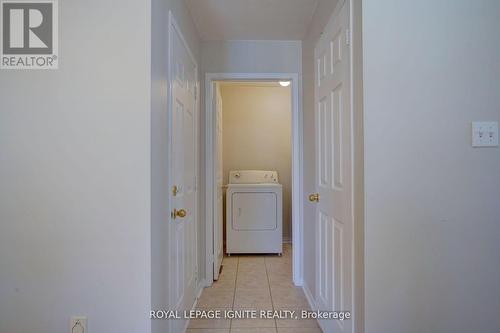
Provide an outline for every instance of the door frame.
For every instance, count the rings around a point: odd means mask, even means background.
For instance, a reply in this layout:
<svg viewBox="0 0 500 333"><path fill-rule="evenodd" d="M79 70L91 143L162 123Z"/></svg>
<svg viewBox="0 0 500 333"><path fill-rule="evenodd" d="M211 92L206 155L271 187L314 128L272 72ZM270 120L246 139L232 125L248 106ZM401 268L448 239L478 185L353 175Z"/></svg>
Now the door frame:
<svg viewBox="0 0 500 333"><path fill-rule="evenodd" d="M172 12L173 11L169 11L168 16L168 50L167 59L168 63L167 76L167 129L168 137L167 152L168 162L167 166L168 170L167 184L168 194L166 211L171 212L173 208L171 190L173 185L172 180L172 175L173 169L171 164L172 158L173 109L174 105L173 100L173 80L174 80L172 59L173 53L173 34L177 33L180 38L183 45L186 49L191 61L195 64L195 108L194 112L195 120L195 128L194 126L195 136L194 142L195 148L195 193L194 198L195 202L194 207L194 226L195 239L198 239L199 211L198 205L199 203L199 188L198 184L200 159L199 158L200 147L199 142L199 121L200 113L199 82L198 63L191 50ZM199 270L198 241L194 243L195 252L195 273L196 285L195 296L196 296L194 305L203 288L199 274ZM172 274L174 274L177 268L170 255L167 256L168 265L167 282L170 291L175 287L172 284L173 278ZM170 246L170 237L172 233L172 227L169 216L168 220L167 237L167 251ZM167 300L169 305L173 306L172 292L168 295ZM173 328L173 321L171 319L168 325L170 333ZM186 328L189 323L186 319Z"/></svg>
<svg viewBox="0 0 500 333"><path fill-rule="evenodd" d="M351 42L351 59L350 63L351 87L352 131L352 140L353 182L352 186L353 234L353 275L352 279L353 287L353 332L360 333L365 332L365 254L365 181L364 174L365 170L364 159L364 114L363 65L363 48L362 37L363 33L362 20L362 2L365 0L344 0L349 2L350 7L349 18L349 23Z"/></svg>
<svg viewBox="0 0 500 333"><path fill-rule="evenodd" d="M301 83L298 73L228 73L205 73L205 159L206 163L205 202L206 222L205 226L206 242L206 286L211 286L213 282L214 248L214 209L216 194L216 188L215 183L216 179L215 156L215 117L213 103L215 81L290 81L292 93L292 164L292 232L293 254L293 283L298 286L303 285L303 207L304 200L303 195L303 122L300 91Z"/></svg>

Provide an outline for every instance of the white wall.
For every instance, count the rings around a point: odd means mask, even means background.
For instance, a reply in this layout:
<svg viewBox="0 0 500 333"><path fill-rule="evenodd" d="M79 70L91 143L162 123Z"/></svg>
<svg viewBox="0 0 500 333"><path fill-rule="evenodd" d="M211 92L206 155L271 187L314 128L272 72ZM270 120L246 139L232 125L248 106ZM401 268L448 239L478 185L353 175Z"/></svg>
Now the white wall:
<svg viewBox="0 0 500 333"><path fill-rule="evenodd" d="M220 89L222 97L223 117L223 177L224 185L228 183L230 170L277 170L280 183L283 187L283 241L291 241L291 224L292 204L291 200L292 178L291 172L292 162L292 104L291 87L281 87L276 82L274 86L238 83L220 84Z"/></svg>
<svg viewBox="0 0 500 333"><path fill-rule="evenodd" d="M152 188L152 224L151 231L152 247L151 259L152 273L151 279L152 289L152 309L168 309L168 273L167 228L170 218L166 203L168 202L169 190L166 185L168 180L167 147L168 142L167 121L167 95L168 83L167 79L168 61L168 12L171 10L190 48L199 64L200 55L199 42L194 25L182 0L152 0L152 23L151 86L151 138L152 172L151 178ZM153 320L152 325L152 332L167 332L167 320ZM204 256L203 247L200 247L199 257Z"/></svg>
<svg viewBox="0 0 500 333"><path fill-rule="evenodd" d="M302 194L304 198L304 223L307 227L304 230L304 285L311 293L314 297L315 293L316 278L315 275L315 250L316 246L314 222L315 218L315 205L308 201L308 194L316 192L315 181L315 126L314 111L315 107L314 100L314 72L315 68L314 57L314 48L324 27L332 15L338 0L319 0L306 36L303 42L302 53L303 88L304 150L304 190Z"/></svg>
<svg viewBox="0 0 500 333"><path fill-rule="evenodd" d="M202 70L206 73L239 72L240 73L264 73L268 72L279 73L301 73L301 41L208 41L202 43Z"/></svg>
<svg viewBox="0 0 500 333"><path fill-rule="evenodd" d="M151 326L147 316L150 306L150 72L150 1L128 1L117 2L111 0L59 1L59 25L60 69L53 71L0 71L0 332L40 333L68 332L70 315L88 315L89 332L148 332Z"/></svg>
<svg viewBox="0 0 500 333"><path fill-rule="evenodd" d="M470 122L476 120L500 121L500 2L493 0L392 1L364 0L363 5L363 19L366 193L366 332L407 333L451 333L472 332L493 333L500 330L500 149L471 149Z"/></svg>
<svg viewBox="0 0 500 333"><path fill-rule="evenodd" d="M202 91L204 91L204 85L205 73L229 73L233 72L240 73L299 73L299 91L301 91L302 57L301 41L209 41L201 43L201 49ZM200 122L202 127L200 132L201 138L205 138L205 125L204 112L201 112ZM200 189L201 193L205 193L205 177L201 174L200 183ZM204 196L201 201L201 211L205 211L204 200ZM201 161L200 168L205 171L204 157ZM205 231L203 227L198 234L205 238ZM204 240L198 244L202 249L206 248ZM201 147L201 155L205 156L204 143ZM200 271L205 267L205 262L200 262ZM205 110L203 95L202 93L202 110ZM301 95L299 98L299 105L301 105ZM205 272L201 272L205 277Z"/></svg>

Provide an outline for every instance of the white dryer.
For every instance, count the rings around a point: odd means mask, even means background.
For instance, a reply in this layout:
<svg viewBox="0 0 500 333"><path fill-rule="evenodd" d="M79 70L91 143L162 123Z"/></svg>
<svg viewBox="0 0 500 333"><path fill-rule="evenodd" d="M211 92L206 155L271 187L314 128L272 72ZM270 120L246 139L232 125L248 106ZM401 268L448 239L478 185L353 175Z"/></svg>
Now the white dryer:
<svg viewBox="0 0 500 333"><path fill-rule="evenodd" d="M278 171L240 170L230 172L226 195L226 250L227 254L240 253L273 253L282 254L282 185L278 183Z"/></svg>

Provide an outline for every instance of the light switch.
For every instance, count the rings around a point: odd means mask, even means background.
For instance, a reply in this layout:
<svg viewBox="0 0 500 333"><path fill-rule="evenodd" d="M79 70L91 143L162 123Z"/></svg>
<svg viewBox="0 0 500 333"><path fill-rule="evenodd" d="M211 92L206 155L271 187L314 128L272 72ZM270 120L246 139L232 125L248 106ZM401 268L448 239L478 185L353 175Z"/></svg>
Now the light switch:
<svg viewBox="0 0 500 333"><path fill-rule="evenodd" d="M472 122L472 147L498 147L498 122Z"/></svg>

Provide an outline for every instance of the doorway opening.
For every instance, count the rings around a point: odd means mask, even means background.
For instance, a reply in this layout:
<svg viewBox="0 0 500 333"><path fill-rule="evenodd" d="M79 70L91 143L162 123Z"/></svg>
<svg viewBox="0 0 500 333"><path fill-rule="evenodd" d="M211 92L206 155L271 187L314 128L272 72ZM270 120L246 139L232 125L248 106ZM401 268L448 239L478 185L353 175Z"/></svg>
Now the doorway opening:
<svg viewBox="0 0 500 333"><path fill-rule="evenodd" d="M206 285L211 286L218 277L222 258L225 253L223 228L227 224L224 193L229 182L240 174L231 174L231 171L251 170L266 171L261 175L272 178L275 170L277 175L276 182L282 185L283 206L278 208L283 218L282 234L285 245L281 250L247 251L251 253L284 253L289 257L292 268L292 279L295 286L302 286L302 158L302 120L299 111L298 74L282 73L284 74L220 73L218 74L206 74L205 90L206 120L206 216ZM275 238L269 233L263 232L264 240L261 244L270 245ZM241 245L242 238L236 238L231 234L232 241ZM260 222L265 219L261 212ZM254 246L248 243L241 246ZM229 218L235 215L230 212ZM234 251L232 246L229 252Z"/></svg>

